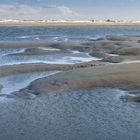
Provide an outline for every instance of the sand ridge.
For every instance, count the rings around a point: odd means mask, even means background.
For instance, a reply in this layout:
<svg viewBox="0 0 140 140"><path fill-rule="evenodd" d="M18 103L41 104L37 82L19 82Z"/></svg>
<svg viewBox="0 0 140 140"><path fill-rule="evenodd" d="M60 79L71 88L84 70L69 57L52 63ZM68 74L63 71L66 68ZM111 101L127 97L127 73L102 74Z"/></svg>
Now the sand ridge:
<svg viewBox="0 0 140 140"><path fill-rule="evenodd" d="M140 70L139 72L140 66L140 43L139 45L140 36L106 36L108 37L95 40L73 41L66 41L68 42L61 41L48 43L47 41L31 42L24 42L0 43L0 48L18 48L16 47L26 48L26 51L23 53L15 54L20 56L23 55L38 55L44 53L39 47L42 47L42 45L56 49L59 49L58 53L68 51L66 50L78 51L83 52L96 57L101 58L101 60L82 63L69 65L55 64L44 64L42 63L13 65L9 66L0 66L0 76L4 76L13 74L22 73L41 71L54 70L59 70L63 72L48 77L40 79L33 82L26 88L21 90L13 94L17 95L21 95L30 92L33 94L47 94L51 92L59 91L69 89L77 88L98 87L127 87L133 89L140 88L139 81L140 83ZM140 99L137 96L136 100ZM131 97L125 99L132 99ZM45 53L51 53L46 51ZM30 47L30 49L27 48ZM126 64L129 63L131 64Z"/></svg>

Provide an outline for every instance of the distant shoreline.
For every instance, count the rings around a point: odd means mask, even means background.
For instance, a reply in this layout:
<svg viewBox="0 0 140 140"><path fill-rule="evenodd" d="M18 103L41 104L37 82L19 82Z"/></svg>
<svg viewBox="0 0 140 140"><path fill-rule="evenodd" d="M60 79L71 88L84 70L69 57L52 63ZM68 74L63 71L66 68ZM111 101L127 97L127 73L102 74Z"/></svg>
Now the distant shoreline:
<svg viewBox="0 0 140 140"><path fill-rule="evenodd" d="M111 26L116 25L120 26L118 25L140 25L140 23L138 22L132 22L134 23L128 22L115 22L117 23L113 22L94 22L96 23L92 22L46 22L30 21L22 21L16 22L12 21L8 22L10 21L3 22L5 21L1 21L0 24L0 26L85 26L89 25L94 26L105 26L109 25Z"/></svg>

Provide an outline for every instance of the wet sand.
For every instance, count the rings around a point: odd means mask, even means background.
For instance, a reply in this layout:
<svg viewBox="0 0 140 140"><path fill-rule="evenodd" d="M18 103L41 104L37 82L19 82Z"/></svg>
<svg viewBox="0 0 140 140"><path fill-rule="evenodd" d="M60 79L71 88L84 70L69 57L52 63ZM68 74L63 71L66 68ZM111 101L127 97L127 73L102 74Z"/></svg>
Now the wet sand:
<svg viewBox="0 0 140 140"><path fill-rule="evenodd" d="M139 86L140 78L140 73L139 68L140 70L140 64L120 64L116 65L110 65L102 66L95 68L82 68L65 72L62 72L58 74L37 80L31 83L27 88L22 90L18 93L15 94L20 96L21 92L23 94L29 92L33 93L36 92L40 94L47 94L51 92L55 92L62 91L68 89L86 88L105 87L125 88L130 89L140 89L140 84Z"/></svg>
<svg viewBox="0 0 140 140"><path fill-rule="evenodd" d="M118 63L125 61L134 60L140 60L140 49L139 44L140 36L107 36L106 38L102 38L98 40L98 39L93 41L89 40L79 41L69 41L65 42L63 41L53 42L45 41L45 39L42 41L32 41L25 42L27 41L15 42L1 42L0 44L0 48L25 48L25 50L24 51L20 53L16 53L10 54L8 55L14 56L18 56L37 55L41 55L57 54L61 54L69 52L69 50L77 50L81 52L87 53L92 56L95 57L101 58L103 62ZM59 51L53 50L55 51L47 50L43 50L42 47L50 47L53 49L59 49ZM44 37L47 38L47 36Z"/></svg>
<svg viewBox="0 0 140 140"><path fill-rule="evenodd" d="M37 63L21 64L8 66L0 66L0 76L32 72L46 71L51 70L58 70L62 71L61 73L34 81L25 89L16 92L16 95L22 95L27 93L28 91L32 93L47 94L51 92L59 91L69 89L77 88L100 87L126 87L134 89L139 88L140 76L139 78L140 71L139 73L140 65L140 43L139 45L140 36L109 36L95 40L80 40L76 41L72 40L64 41L50 42L44 41L47 36L37 36L45 38L43 41L31 42L15 42L9 43L11 42L5 43L7 42L0 43L0 48L25 48L24 52L18 53L8 54L9 57L16 56L20 57L23 56L32 56L41 55L45 53L46 55L50 54L53 55L53 53L58 54L67 52L72 51L78 51L84 53L86 53L91 56L95 57L100 58L99 60L79 63L75 64L51 64ZM53 51L47 50L47 46L54 50ZM46 50L44 50L40 47L46 47ZM131 99L130 98L125 99Z"/></svg>
<svg viewBox="0 0 140 140"><path fill-rule="evenodd" d="M115 140L122 139L126 140L131 139L139 140L140 118L139 104L140 100L140 56L139 45L140 36L106 36L108 37L97 40L67 41L50 42L46 41L32 42L24 42L0 43L0 47L2 51L1 61L4 61L6 57L9 57L9 61L13 57L20 59L22 57L29 57L41 55L51 55L63 53L71 51L77 53L81 52L100 59L90 61L86 56L87 62L78 63L75 59L74 64L60 64L34 63L29 62L28 64L13 64L5 66L1 65L0 68L0 92L2 93L0 96L1 115L0 128L0 138L3 140L11 139L12 140L28 140L32 139L37 140L44 140L48 139L55 140L77 140L110 139ZM42 47L54 49L58 49L58 51L54 50L43 50ZM22 50L15 50L19 47ZM9 47L10 51L6 51ZM1 48L5 47L4 50Z"/></svg>
<svg viewBox="0 0 140 140"><path fill-rule="evenodd" d="M97 62L94 61L90 62L75 64L70 65L68 64L69 65L64 64L66 65L60 64L47 64L39 63L33 64L35 63L25 64L14 65L8 66L1 66L0 69L0 75L1 77L4 76L15 74L25 73L32 72L37 72L46 71L55 70L66 71L70 70L75 69L86 67L95 67L104 65L105 64L101 62Z"/></svg>

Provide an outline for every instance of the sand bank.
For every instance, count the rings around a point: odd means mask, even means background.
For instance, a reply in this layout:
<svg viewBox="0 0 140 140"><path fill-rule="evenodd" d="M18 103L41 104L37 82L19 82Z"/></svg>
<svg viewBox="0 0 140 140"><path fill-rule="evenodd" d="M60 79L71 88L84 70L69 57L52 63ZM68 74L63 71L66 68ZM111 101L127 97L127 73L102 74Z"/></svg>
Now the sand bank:
<svg viewBox="0 0 140 140"><path fill-rule="evenodd" d="M14 74L26 73L31 72L36 72L47 71L54 70L65 71L75 69L86 67L95 67L104 65L105 64L101 62L97 62L93 61L91 62L89 62L76 64L69 65L71 64L66 65L65 63L65 65L61 64L47 64L39 63L23 64L17 65L5 66L1 66L0 69L0 77Z"/></svg>
<svg viewBox="0 0 140 140"><path fill-rule="evenodd" d="M82 88L105 87L118 87L122 88L126 87L132 89L139 89L140 87L139 82L140 84L140 73L139 68L140 70L140 64L120 64L118 65L109 65L97 67L93 68L94 67L88 68L83 68L72 70L66 72L62 72L58 74L37 80L33 82L25 89L24 89L17 93L14 94L19 95L23 95L24 93L26 94L27 92L43 94L47 94L51 92L62 91L68 89Z"/></svg>
<svg viewBox="0 0 140 140"><path fill-rule="evenodd" d="M75 41L71 41L63 42L65 41L53 42L49 42L49 43L45 40L37 42L23 42L1 43L0 46L1 48L5 47L6 48L18 48L16 47L26 48L24 52L12 55L19 55L19 57L25 55L38 55L44 53L48 53L48 52L37 47L42 47L42 45L53 48L53 49L57 49L60 51L55 51L56 54L62 52L66 52L70 50L73 51L78 51L82 52L87 53L95 57L101 58L101 60L88 62L77 64L70 65L64 64L66 65L60 64L45 64L41 63L29 64L25 64L6 66L0 67L0 76L4 76L13 74L22 73L35 72L51 70L58 70L62 72L53 76L48 76L50 77L40 79L30 84L27 88L20 91L15 94L20 95L29 92L34 93L47 94L51 92L64 90L69 89L77 88L98 87L127 87L133 89L140 88L139 84L140 80L140 71L139 73L140 65L140 43L139 45L140 36L107 36L107 37L92 41L93 40ZM118 63L117 65L111 63ZM125 64L129 62L131 64ZM130 100L130 98L125 98Z"/></svg>
<svg viewBox="0 0 140 140"><path fill-rule="evenodd" d="M42 48L44 47L40 47L36 48L26 48L23 52L17 53L8 54L12 56L15 55L13 56L17 55L21 56L24 55L41 55L48 54L46 55L53 54L62 54L70 52L65 50L58 51L57 49L53 49L53 47L51 51L50 47L47 51L47 47L45 48L46 47Z"/></svg>

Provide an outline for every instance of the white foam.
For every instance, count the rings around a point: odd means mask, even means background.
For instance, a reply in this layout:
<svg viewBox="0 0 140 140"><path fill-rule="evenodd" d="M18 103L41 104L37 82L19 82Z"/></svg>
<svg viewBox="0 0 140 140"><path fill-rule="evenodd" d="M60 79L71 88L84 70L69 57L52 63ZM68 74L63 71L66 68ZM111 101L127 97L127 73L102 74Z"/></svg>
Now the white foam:
<svg viewBox="0 0 140 140"><path fill-rule="evenodd" d="M93 61L101 60L95 57L83 58L85 57L67 57L67 55L64 59L71 61L72 59L73 62L78 61L79 63L92 61L95 60Z"/></svg>
<svg viewBox="0 0 140 140"><path fill-rule="evenodd" d="M79 51L75 50L72 51L73 54L76 54L81 53Z"/></svg>
<svg viewBox="0 0 140 140"><path fill-rule="evenodd" d="M56 51L60 51L60 49L58 49L50 47L38 47L43 50Z"/></svg>
<svg viewBox="0 0 140 140"><path fill-rule="evenodd" d="M35 38L36 40L40 40L40 38L38 37Z"/></svg>
<svg viewBox="0 0 140 140"><path fill-rule="evenodd" d="M30 36L19 36L21 37L17 37L15 38L23 39L30 38Z"/></svg>
<svg viewBox="0 0 140 140"><path fill-rule="evenodd" d="M109 56L114 56L112 57L118 56L120 55L114 54L109 54Z"/></svg>
<svg viewBox="0 0 140 140"><path fill-rule="evenodd" d="M118 64L127 64L136 63L140 63L140 60L132 60L128 61L124 61Z"/></svg>
<svg viewBox="0 0 140 140"><path fill-rule="evenodd" d="M101 36L97 36L93 37L88 37L88 40L95 41L101 38ZM103 36L102 35L102 37L103 37Z"/></svg>
<svg viewBox="0 0 140 140"><path fill-rule="evenodd" d="M59 40L59 38L58 37L54 37L53 40L54 42L58 42Z"/></svg>
<svg viewBox="0 0 140 140"><path fill-rule="evenodd" d="M40 38L33 35L34 36L30 35L32 36L23 36L17 37L15 38L21 39L25 39L32 38L36 40L40 40Z"/></svg>

